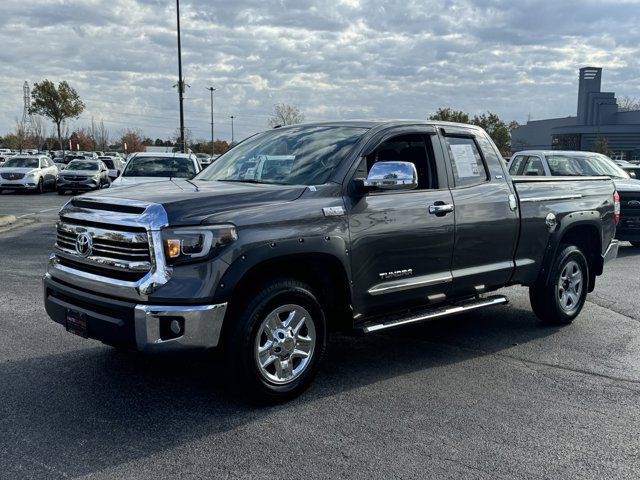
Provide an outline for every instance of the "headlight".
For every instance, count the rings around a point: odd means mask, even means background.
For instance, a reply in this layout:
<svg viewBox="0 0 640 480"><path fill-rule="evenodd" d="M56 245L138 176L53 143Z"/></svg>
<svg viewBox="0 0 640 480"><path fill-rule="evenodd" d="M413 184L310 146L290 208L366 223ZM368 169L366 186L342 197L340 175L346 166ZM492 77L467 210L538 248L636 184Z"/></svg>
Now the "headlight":
<svg viewBox="0 0 640 480"><path fill-rule="evenodd" d="M236 228L231 225L216 225L214 226L199 226L193 227L171 228L164 229L162 233L165 256L167 260L168 264L172 265L210 258L216 255L225 247L238 239Z"/></svg>
<svg viewBox="0 0 640 480"><path fill-rule="evenodd" d="M36 172L33 171L29 172L24 176L29 177L36 177L34 176L38 173Z"/></svg>

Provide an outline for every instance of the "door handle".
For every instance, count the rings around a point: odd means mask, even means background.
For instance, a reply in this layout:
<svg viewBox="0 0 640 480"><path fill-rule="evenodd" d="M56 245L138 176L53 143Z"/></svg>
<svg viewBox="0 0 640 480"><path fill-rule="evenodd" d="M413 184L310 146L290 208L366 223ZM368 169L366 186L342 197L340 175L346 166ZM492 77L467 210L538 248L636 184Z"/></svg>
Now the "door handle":
<svg viewBox="0 0 640 480"><path fill-rule="evenodd" d="M429 206L429 213L434 215L441 216L445 215L454 211L454 204L446 204L443 202L437 202L434 204Z"/></svg>

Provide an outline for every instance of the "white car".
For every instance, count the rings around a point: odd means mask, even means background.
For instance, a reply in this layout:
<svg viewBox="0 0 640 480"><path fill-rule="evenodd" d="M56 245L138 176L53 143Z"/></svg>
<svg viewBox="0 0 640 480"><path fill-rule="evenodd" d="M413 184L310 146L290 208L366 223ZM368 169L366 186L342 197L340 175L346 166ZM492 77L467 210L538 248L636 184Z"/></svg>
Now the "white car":
<svg viewBox="0 0 640 480"><path fill-rule="evenodd" d="M55 190L58 170L54 163L49 157L44 155L36 156L19 155L7 159L4 164L0 169L0 193L4 190L29 190L41 193L48 189Z"/></svg>
<svg viewBox="0 0 640 480"><path fill-rule="evenodd" d="M121 175L112 183L112 187L118 187L136 185L142 183L165 181L173 178L190 179L200 172L201 168L197 159L194 154L172 153L137 153L134 157L129 159Z"/></svg>
<svg viewBox="0 0 640 480"><path fill-rule="evenodd" d="M108 175L112 181L119 177L123 170L125 164L119 156L108 156L99 156L98 159L102 161L106 165L109 170Z"/></svg>

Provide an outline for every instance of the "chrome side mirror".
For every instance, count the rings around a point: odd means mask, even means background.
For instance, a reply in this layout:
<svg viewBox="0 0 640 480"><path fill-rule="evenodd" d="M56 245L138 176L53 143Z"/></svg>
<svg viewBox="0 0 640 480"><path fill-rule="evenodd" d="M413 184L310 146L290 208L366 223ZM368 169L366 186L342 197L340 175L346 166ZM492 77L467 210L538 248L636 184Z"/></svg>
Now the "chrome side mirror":
<svg viewBox="0 0 640 480"><path fill-rule="evenodd" d="M395 161L379 162L373 165L367 177L363 183L364 187L388 190L409 190L417 188L418 184L418 178L416 169L414 164L409 162Z"/></svg>

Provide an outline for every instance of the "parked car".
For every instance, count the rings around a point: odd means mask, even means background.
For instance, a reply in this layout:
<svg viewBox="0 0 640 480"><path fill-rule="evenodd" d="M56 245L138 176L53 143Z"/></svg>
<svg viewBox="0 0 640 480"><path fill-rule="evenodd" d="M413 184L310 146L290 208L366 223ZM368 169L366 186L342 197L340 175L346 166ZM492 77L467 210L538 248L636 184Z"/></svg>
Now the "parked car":
<svg viewBox="0 0 640 480"><path fill-rule="evenodd" d="M519 152L514 156L510 168L510 175L541 176L562 176L566 177L585 176L605 176L612 178L620 198L621 210L620 222L617 226L616 239L629 241L633 246L640 247L640 180L631 179L628 174L607 156L593 152L552 150L552 151L531 150Z"/></svg>
<svg viewBox="0 0 640 480"><path fill-rule="evenodd" d="M630 162L623 160L614 160L614 162L628 174L631 178L636 179L640 179L640 165L634 164Z"/></svg>
<svg viewBox="0 0 640 480"><path fill-rule="evenodd" d="M58 173L58 169L50 158L45 155L38 156L24 155L19 155L8 158L0 169L0 193L4 190L26 190L35 191L40 194L47 189L56 190L56 177Z"/></svg>
<svg viewBox="0 0 640 480"><path fill-rule="evenodd" d="M441 122L360 122L297 125L270 130L243 141L192 180L181 179L92 194L72 200L61 210L55 247L44 280L44 301L49 316L71 332L109 344L148 352L175 351L223 346L224 367L218 367L253 398L278 402L304 391L317 372L330 329L347 329L366 334L506 303L506 296L485 294L511 284L529 285L532 309L545 323L568 324L578 316L606 261L616 256L618 244L614 239L617 206L613 182L607 177L550 178L543 183L526 176L512 181L490 137L479 127Z"/></svg>
<svg viewBox="0 0 640 480"><path fill-rule="evenodd" d="M122 173L113 183L113 187L136 185L143 183L164 181L172 178L179 179L188 179L192 178L202 170L197 159L194 154L170 153L137 153L135 157L130 158L127 162Z"/></svg>
<svg viewBox="0 0 640 480"><path fill-rule="evenodd" d="M203 168L207 166L212 162L212 156L204 153L199 153L195 155Z"/></svg>
<svg viewBox="0 0 640 480"><path fill-rule="evenodd" d="M81 158L72 160L66 167L63 172L59 173L57 181L57 190L58 194L62 195L69 191L74 192L95 190L109 187L111 183L107 166L101 160Z"/></svg>
<svg viewBox="0 0 640 480"><path fill-rule="evenodd" d="M122 159L124 159L124 158L121 152L110 151L104 153L104 156L114 157L118 157Z"/></svg>
<svg viewBox="0 0 640 480"><path fill-rule="evenodd" d="M106 165L109 170L108 174L111 181L112 181L119 177L123 170L125 165L121 158L117 156L101 156L97 158L102 161Z"/></svg>

